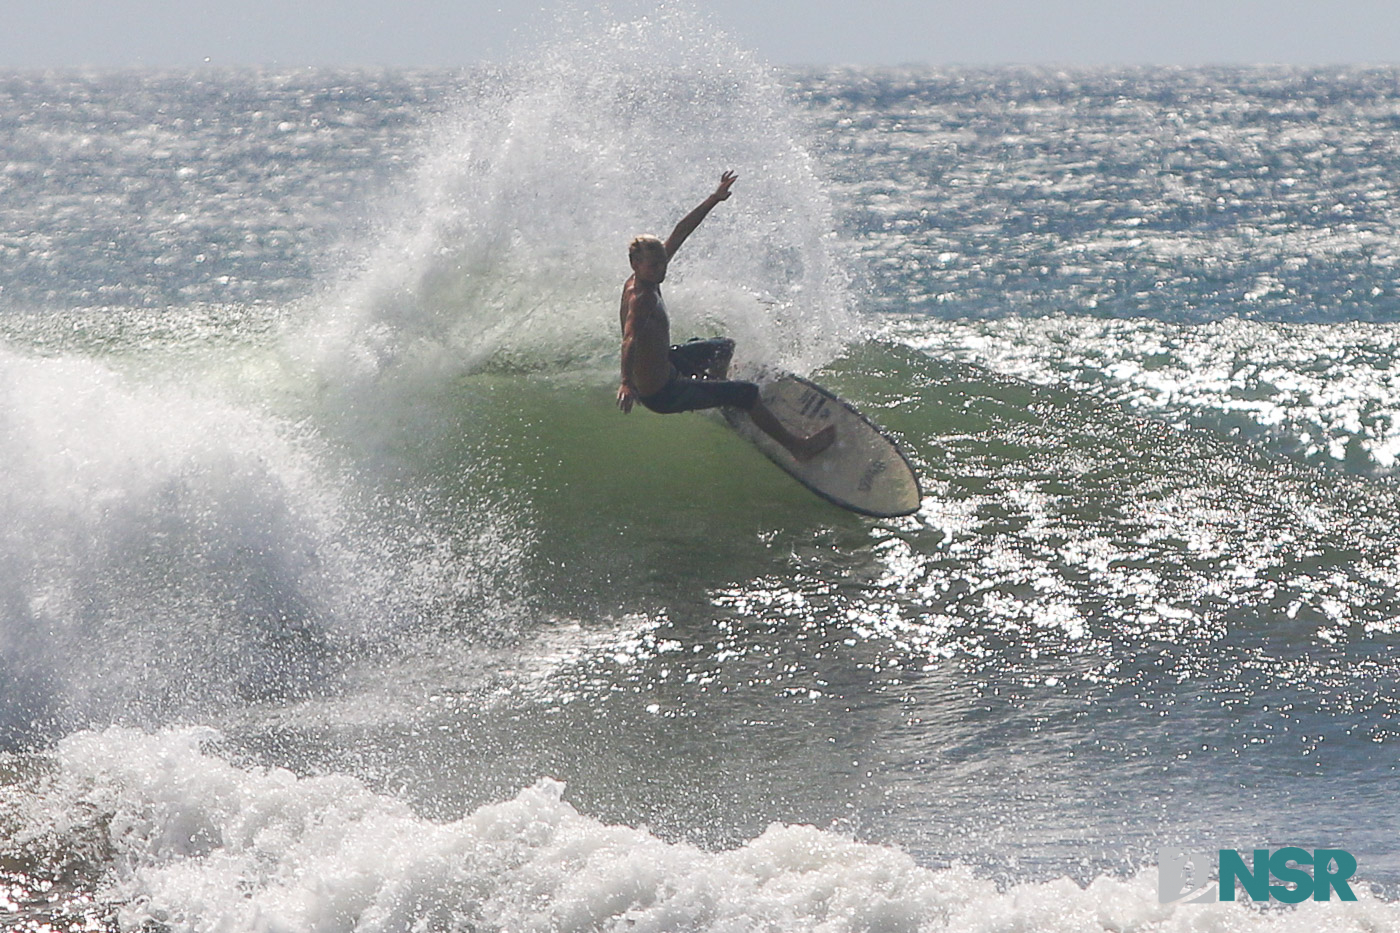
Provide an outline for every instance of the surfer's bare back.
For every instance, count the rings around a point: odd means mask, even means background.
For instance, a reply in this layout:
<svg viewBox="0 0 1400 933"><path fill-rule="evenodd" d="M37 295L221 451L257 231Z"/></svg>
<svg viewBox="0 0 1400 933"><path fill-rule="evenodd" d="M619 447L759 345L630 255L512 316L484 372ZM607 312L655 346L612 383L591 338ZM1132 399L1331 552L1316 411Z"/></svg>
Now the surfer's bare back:
<svg viewBox="0 0 1400 933"><path fill-rule="evenodd" d="M748 412L753 422L800 461L810 460L832 444L835 429L832 425L811 436L798 436L787 429L761 401L756 383L726 379L735 343L727 338L696 339L680 346L671 346L669 321L660 289L672 257L716 205L729 198L737 175L725 171L716 190L678 223L665 242L654 236L638 236L629 244L629 260L633 271L622 291L620 319L622 333L621 382L616 399L624 414L638 401L654 412L665 414L719 407L737 407Z"/></svg>

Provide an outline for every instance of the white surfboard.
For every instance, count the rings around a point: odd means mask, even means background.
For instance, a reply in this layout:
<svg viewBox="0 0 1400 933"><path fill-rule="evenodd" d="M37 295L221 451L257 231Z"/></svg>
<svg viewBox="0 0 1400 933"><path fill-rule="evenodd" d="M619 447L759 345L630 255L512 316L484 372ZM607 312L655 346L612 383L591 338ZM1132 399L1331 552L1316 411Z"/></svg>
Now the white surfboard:
<svg viewBox="0 0 1400 933"><path fill-rule="evenodd" d="M843 508L874 517L892 517L910 514L920 508L921 492L917 476L899 446L879 428L848 403L813 382L789 373L780 373L760 382L760 397L777 418L795 433L810 435L832 424L837 431L832 446L808 462L799 462L786 449L756 427L743 409L725 408L722 413L731 427L761 450L773 462L818 495Z"/></svg>

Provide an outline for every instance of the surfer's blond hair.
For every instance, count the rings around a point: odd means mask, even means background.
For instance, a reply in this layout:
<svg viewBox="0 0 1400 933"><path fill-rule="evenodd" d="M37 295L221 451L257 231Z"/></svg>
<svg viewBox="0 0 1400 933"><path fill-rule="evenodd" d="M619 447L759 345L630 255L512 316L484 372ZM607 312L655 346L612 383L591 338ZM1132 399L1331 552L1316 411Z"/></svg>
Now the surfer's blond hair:
<svg viewBox="0 0 1400 933"><path fill-rule="evenodd" d="M665 256L665 243L654 235L639 235L630 242L628 248L629 262L634 264L648 254Z"/></svg>

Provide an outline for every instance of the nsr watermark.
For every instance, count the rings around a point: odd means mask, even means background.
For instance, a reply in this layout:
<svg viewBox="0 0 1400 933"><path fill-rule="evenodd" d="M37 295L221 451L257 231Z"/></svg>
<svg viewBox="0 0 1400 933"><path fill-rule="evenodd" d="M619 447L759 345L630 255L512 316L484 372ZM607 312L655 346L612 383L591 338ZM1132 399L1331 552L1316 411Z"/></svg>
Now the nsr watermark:
<svg viewBox="0 0 1400 933"><path fill-rule="evenodd" d="M1216 881L1208 880L1209 857L1170 847L1159 851L1158 899L1163 903L1202 903L1234 900L1240 887L1255 902L1274 900L1292 904L1308 900L1331 901L1334 893L1339 901L1357 900L1348 882L1357 870L1357 860L1345 850L1322 848L1311 851L1297 847L1285 847L1274 850L1254 849L1249 865L1238 851L1227 849L1219 850L1214 862ZM1311 866L1311 873L1303 866Z"/></svg>

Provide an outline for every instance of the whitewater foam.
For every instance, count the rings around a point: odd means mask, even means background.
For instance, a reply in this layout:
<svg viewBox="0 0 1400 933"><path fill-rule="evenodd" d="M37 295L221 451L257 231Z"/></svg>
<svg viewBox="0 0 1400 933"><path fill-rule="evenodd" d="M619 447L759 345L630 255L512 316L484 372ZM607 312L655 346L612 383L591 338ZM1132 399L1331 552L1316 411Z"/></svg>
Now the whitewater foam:
<svg viewBox="0 0 1400 933"><path fill-rule="evenodd" d="M414 514L415 502L374 499L305 426L172 384L148 384L81 357L32 358L0 348L0 468L7 480L0 494L0 638L4 676L0 681L0 743L33 740L79 723L153 722L218 713L246 702L319 691L330 675L324 661L337 652L388 642L444 613L457 625L486 615L499 625L505 613L502 581L523 544L519 530L507 532L490 510L450 516L456 525Z"/></svg>
<svg viewBox="0 0 1400 933"><path fill-rule="evenodd" d="M211 729L171 730L151 734L113 728L70 735L58 745L43 791L24 802L22 839L78 838L97 829L113 851L102 897L119 905L117 919L126 930L151 922L174 931L399 931L409 929L473 930L800 931L943 931L1132 929L1145 931L1374 930L1397 929L1397 908L1375 901L1362 884L1355 903L1304 904L1295 909L1262 911L1243 904L1162 906L1150 871L1131 877L1100 877L1084 888L1066 879L1000 888L963 865L926 869L897 849L863 843L815 827L775 824L738 848L714 852L657 838L645 829L600 823L567 803L563 784L547 779L449 822L426 821L394 798L372 793L354 777L303 774L230 760Z"/></svg>

